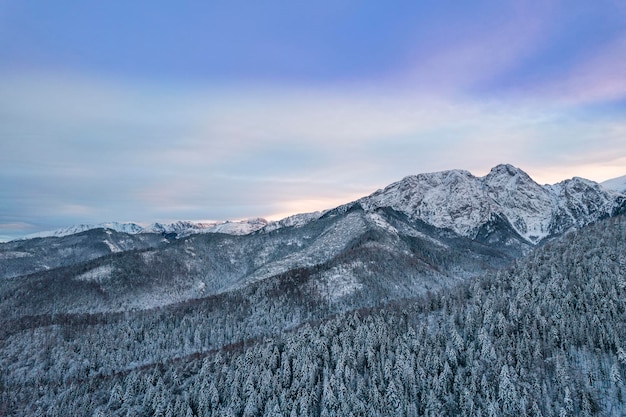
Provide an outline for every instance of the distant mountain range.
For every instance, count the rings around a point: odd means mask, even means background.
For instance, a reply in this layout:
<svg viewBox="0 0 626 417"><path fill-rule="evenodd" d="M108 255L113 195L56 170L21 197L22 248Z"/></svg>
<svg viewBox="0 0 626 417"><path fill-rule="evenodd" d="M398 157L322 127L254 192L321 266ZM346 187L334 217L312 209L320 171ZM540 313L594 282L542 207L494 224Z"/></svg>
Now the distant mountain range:
<svg viewBox="0 0 626 417"><path fill-rule="evenodd" d="M374 211L379 208L388 207L403 213L413 220L420 220L439 228L448 228L463 236L472 238L476 237L482 227L497 219L507 222L521 237L533 244L574 227L580 227L603 217L610 216L621 209L626 191L626 175L600 184L577 177L552 185L539 185L520 169L508 164L495 166L485 177L476 177L464 170L453 170L410 176L370 195L335 209L321 212L294 215L279 221L271 222L261 218L236 221L208 222L180 221L168 224L155 223L145 227L135 223L118 223L84 224L26 235L23 239L67 236L93 229L102 228L128 234L157 233L180 238L199 233L222 233L234 235L245 235L262 230L269 231L283 227L299 225L316 220L331 211L344 210L358 203L367 211Z"/></svg>
<svg viewBox="0 0 626 417"><path fill-rule="evenodd" d="M97 224L81 224L49 231L46 231L30 234L21 239L27 239L49 237L61 237L83 232L89 230L101 228L129 234L150 233L174 234L178 237L184 237L192 234L201 233L223 233L235 235L244 235L260 229L268 224L267 220L260 218L237 221L209 222L179 221L173 223L154 223L146 227L140 225L136 223L131 223L109 222Z"/></svg>

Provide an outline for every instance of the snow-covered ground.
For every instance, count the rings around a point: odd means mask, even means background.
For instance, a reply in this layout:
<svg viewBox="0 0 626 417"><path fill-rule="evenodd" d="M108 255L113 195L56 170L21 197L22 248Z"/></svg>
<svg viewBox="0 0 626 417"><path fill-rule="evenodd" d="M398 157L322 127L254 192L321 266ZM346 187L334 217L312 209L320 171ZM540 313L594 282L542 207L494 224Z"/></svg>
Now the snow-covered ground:
<svg viewBox="0 0 626 417"><path fill-rule="evenodd" d="M114 271L114 268L110 265L103 265L92 269L73 278L78 281L94 282L101 283L109 279Z"/></svg>

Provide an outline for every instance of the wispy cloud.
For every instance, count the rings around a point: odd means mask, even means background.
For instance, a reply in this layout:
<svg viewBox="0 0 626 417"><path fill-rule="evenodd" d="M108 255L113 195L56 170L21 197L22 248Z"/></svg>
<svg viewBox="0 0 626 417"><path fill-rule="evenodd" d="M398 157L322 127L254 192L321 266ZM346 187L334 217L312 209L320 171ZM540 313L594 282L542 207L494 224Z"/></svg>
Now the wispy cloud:
<svg viewBox="0 0 626 417"><path fill-rule="evenodd" d="M564 75L563 79L549 86L545 86L547 93L562 101L577 105L619 100L626 100L626 29L622 36L610 44L592 53L581 63Z"/></svg>
<svg viewBox="0 0 626 417"><path fill-rule="evenodd" d="M414 46L412 65L397 75L403 83L407 83L420 91L429 91L458 93L479 88L527 59L541 47L559 11L553 2L539 2L520 1L508 3L499 8L498 12L477 18L471 23L452 20L441 26L424 38L427 46L418 41Z"/></svg>
<svg viewBox="0 0 626 417"><path fill-rule="evenodd" d="M15 5L0 41L0 50L13 58L0 64L0 223L44 229L70 223L116 220L161 221L180 219L220 219L262 216L274 218L296 212L323 209L374 191L406 175L460 167L480 175L496 164L507 161L527 170L538 182L552 183L577 174L599 180L623 174L626 158L626 60L626 40L622 25L626 12L619 2L608 1L597 4L525 0L507 3L480 2L451 8L446 2L407 2L401 6L403 13L356 2L323 9L313 5L290 8L289 22L263 7L242 16L233 6L209 7L215 25L207 25L177 9L168 11L197 25L172 35L176 42L160 33L161 24L137 29L132 18L117 36L138 36L135 44L115 43L100 35L118 20L117 4L99 14L87 7L82 16L93 24L85 38L77 37L74 22L49 19L45 30L38 27L12 44L8 40L36 15L58 13L55 6L43 11ZM579 12L585 15L585 34L579 34ZM169 53L155 53L155 38ZM89 52L84 55L71 54L69 45ZM197 45L198 32L212 41ZM16 53L19 44L34 57ZM9 226L0 228L4 236L15 232ZM233 43L220 41L222 31ZM46 44L46 31L56 34Z"/></svg>

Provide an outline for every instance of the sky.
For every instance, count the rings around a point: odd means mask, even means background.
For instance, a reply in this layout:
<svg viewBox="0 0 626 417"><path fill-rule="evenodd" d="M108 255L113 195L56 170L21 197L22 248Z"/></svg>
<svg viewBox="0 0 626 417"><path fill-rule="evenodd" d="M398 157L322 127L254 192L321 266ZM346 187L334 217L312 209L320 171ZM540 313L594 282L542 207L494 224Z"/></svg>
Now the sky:
<svg viewBox="0 0 626 417"><path fill-rule="evenodd" d="M575 176L601 181L626 174L626 3L622 0L461 1L431 0L382 2L365 0L271 1L38 1L0 0L0 241L74 224L118 221L232 220L256 217L276 219L295 213L326 209L361 197L411 174L461 168L482 176L499 163L515 164L540 183L553 183Z"/></svg>

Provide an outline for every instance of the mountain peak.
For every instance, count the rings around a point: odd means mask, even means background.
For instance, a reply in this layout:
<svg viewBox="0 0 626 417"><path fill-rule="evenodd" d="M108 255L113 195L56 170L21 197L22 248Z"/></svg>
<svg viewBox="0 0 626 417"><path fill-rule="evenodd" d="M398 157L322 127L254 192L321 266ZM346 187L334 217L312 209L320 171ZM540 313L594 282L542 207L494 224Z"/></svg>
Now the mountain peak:
<svg viewBox="0 0 626 417"><path fill-rule="evenodd" d="M601 189L595 182L581 179L568 180L554 186L543 186L538 184L524 171L510 164L499 164L483 177L476 177L467 171L453 170L410 176L358 201L367 210L388 207L405 214L412 219L421 220L436 227L450 229L465 237L474 238L481 229L495 218L502 218L522 237L531 243L536 243L553 234L584 225L613 213L618 202L612 193Z"/></svg>
<svg viewBox="0 0 626 417"><path fill-rule="evenodd" d="M510 164L506 163L502 164L499 164L493 167L490 171L490 173L506 173L510 175L516 175L520 173L524 173L525 175L525 172L518 168Z"/></svg>
<svg viewBox="0 0 626 417"><path fill-rule="evenodd" d="M619 177L607 180L601 183L600 185L606 189L616 191L626 195L626 175Z"/></svg>
<svg viewBox="0 0 626 417"><path fill-rule="evenodd" d="M519 177L532 181L532 179L525 171L510 164L499 164L492 168L488 174L483 178L487 181L493 180L495 178L504 178Z"/></svg>

